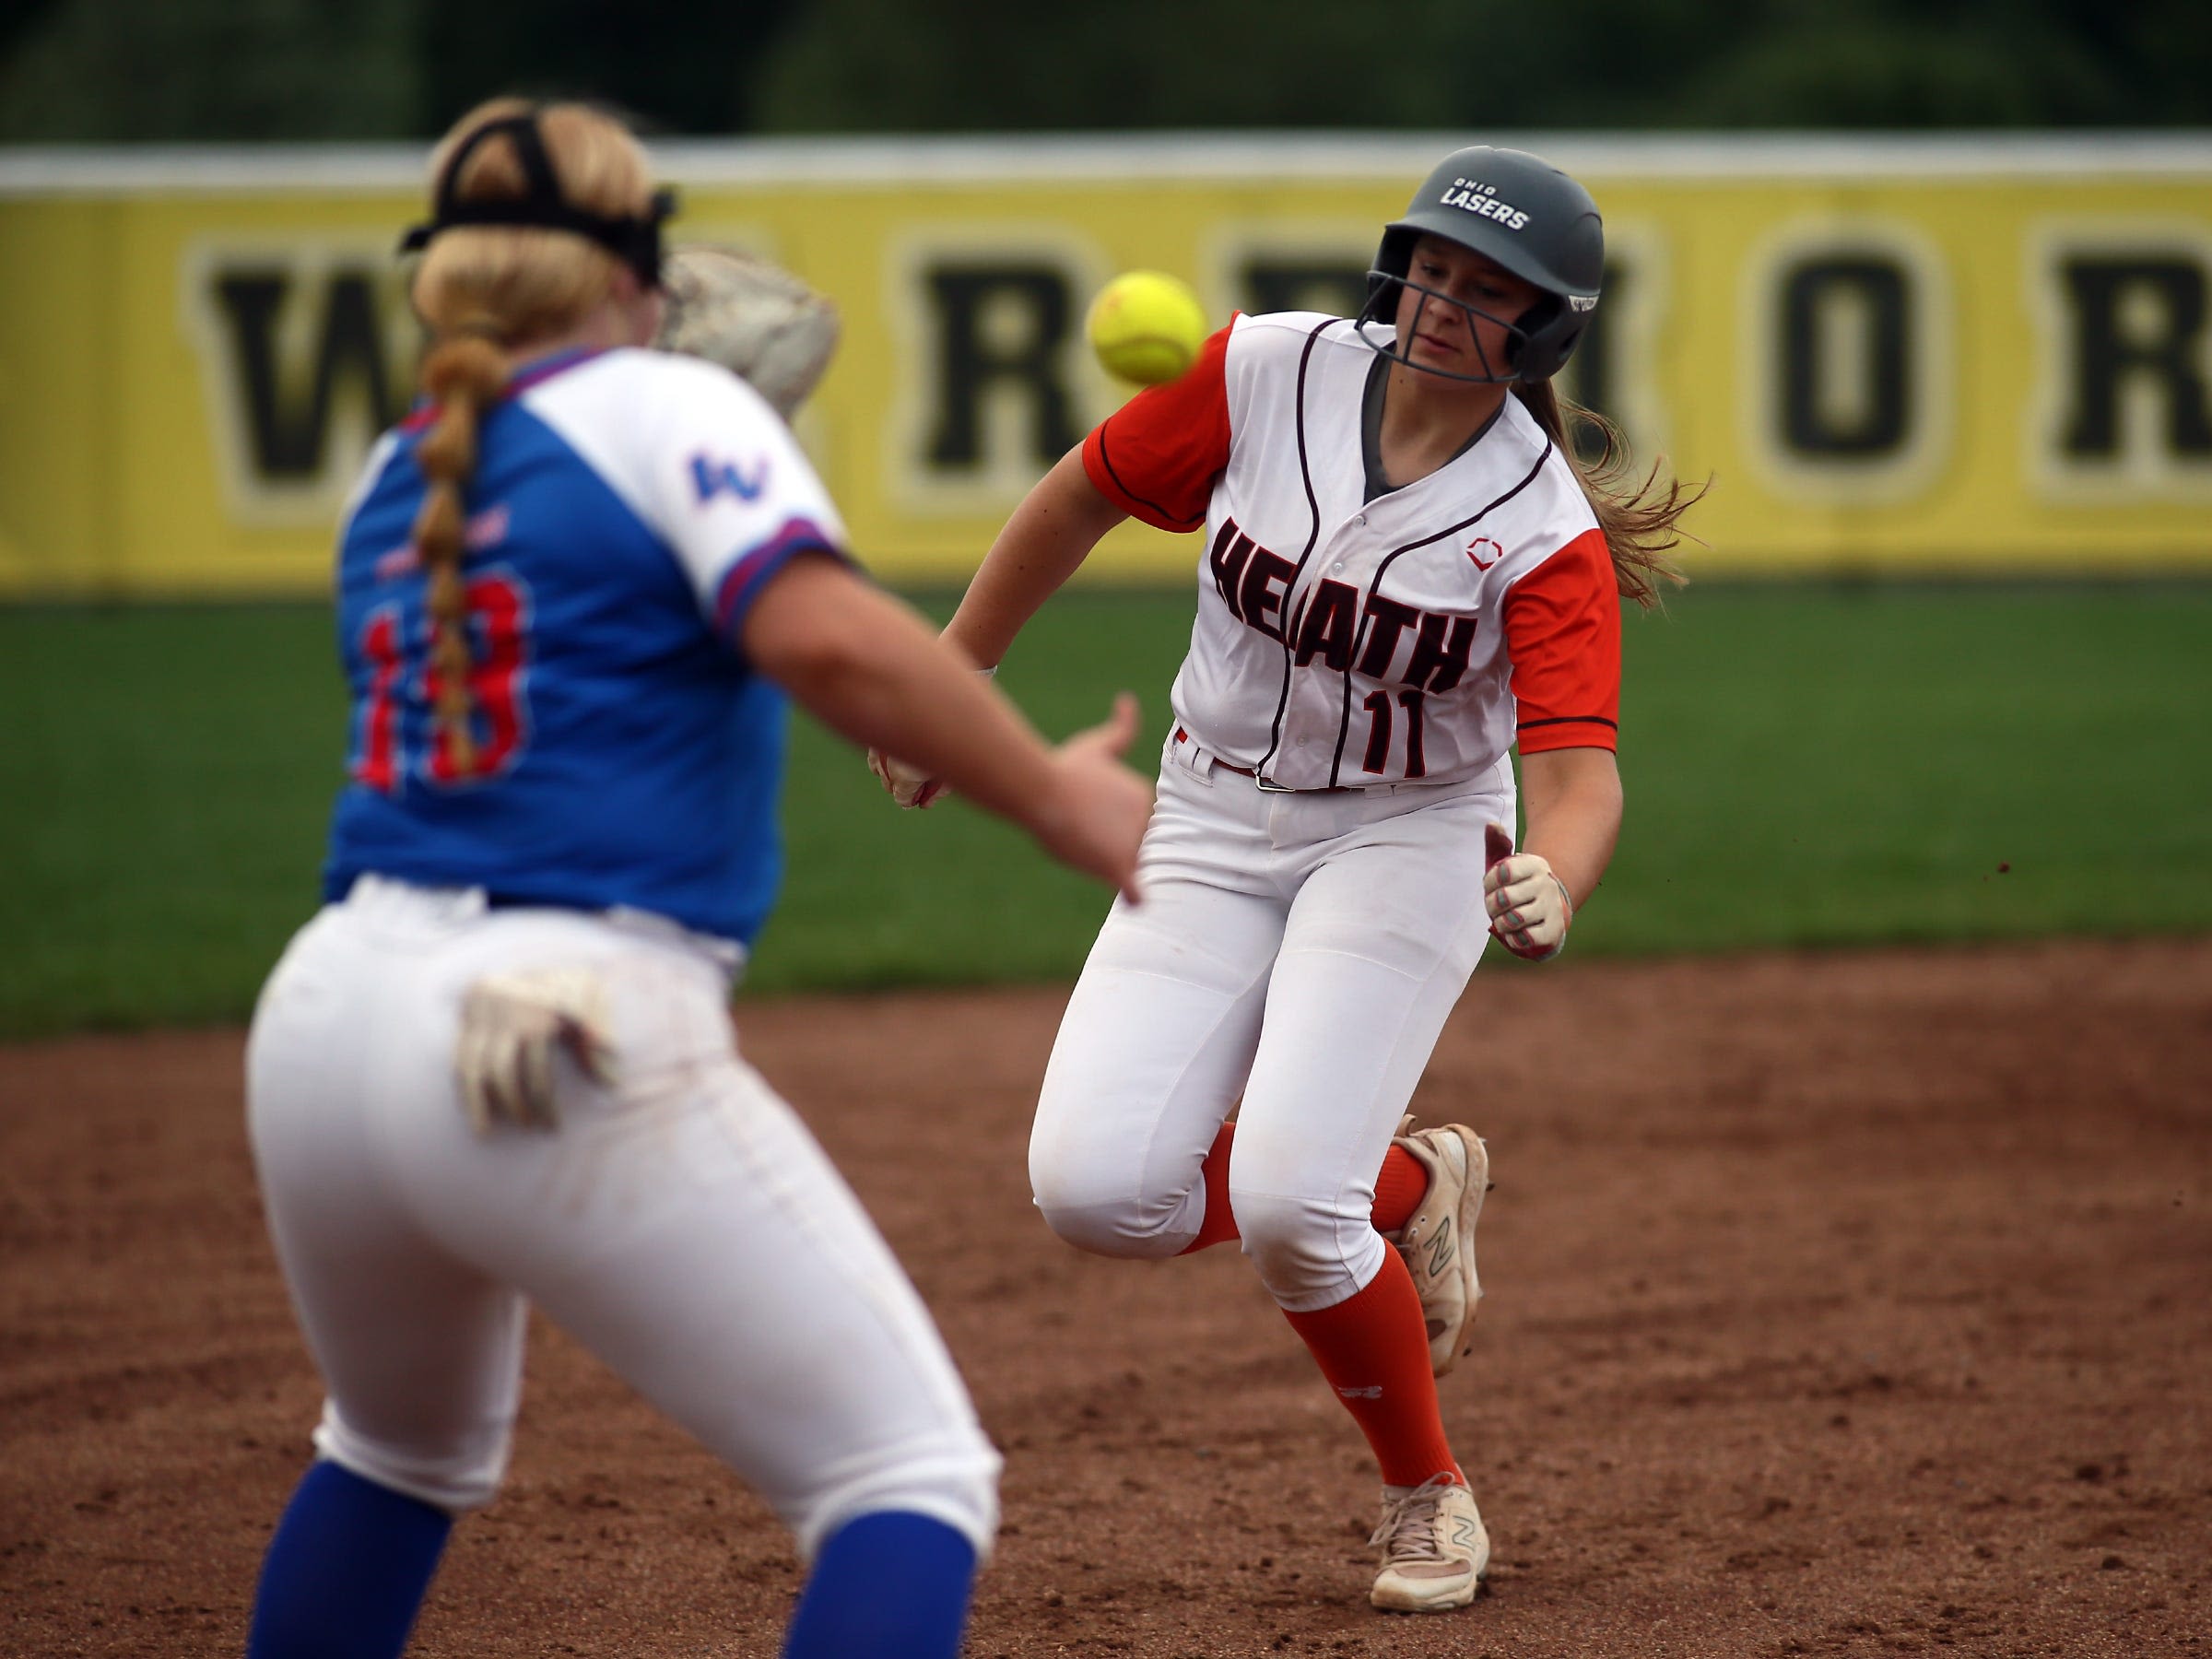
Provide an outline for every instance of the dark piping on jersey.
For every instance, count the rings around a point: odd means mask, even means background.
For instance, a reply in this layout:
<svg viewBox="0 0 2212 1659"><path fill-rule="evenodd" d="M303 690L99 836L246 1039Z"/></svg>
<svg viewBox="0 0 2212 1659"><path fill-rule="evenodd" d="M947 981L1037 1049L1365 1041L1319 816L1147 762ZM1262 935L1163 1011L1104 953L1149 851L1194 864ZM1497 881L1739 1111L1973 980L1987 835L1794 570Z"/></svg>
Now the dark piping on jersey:
<svg viewBox="0 0 2212 1659"><path fill-rule="evenodd" d="M1320 530L1319 500L1311 477L1305 406L1307 377L1311 359L1323 333L1340 320L1332 318L1312 330L1301 351L1295 396L1297 442L1301 477L1309 505L1311 524L1308 542L1301 552L1286 594L1295 590L1318 543ZM1290 691L1296 649L1294 629L1285 628L1282 681L1267 748L1254 767L1255 781L1266 779L1269 765L1279 748L1284 718Z"/></svg>
<svg viewBox="0 0 2212 1659"><path fill-rule="evenodd" d="M1517 484L1466 520L1391 550L1382 560L1367 588L1350 664L1344 672L1339 733L1332 760L1330 787L1339 787L1342 759L1348 735L1352 676L1363 657L1375 619L1373 602L1392 564L1402 555L1469 529L1529 487L1541 473L1553 449L1549 439L1529 472Z"/></svg>

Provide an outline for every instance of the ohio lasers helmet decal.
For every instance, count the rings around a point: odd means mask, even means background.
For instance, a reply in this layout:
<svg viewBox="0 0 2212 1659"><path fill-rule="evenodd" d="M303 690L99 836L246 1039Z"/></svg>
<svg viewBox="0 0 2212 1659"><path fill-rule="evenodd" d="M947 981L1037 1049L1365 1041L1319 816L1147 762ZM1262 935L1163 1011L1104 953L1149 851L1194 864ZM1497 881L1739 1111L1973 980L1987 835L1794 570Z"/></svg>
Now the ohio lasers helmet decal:
<svg viewBox="0 0 2212 1659"><path fill-rule="evenodd" d="M1479 146L1455 151L1440 161L1416 191L1406 213L1385 228L1369 280L1369 297L1359 322L1392 322L1400 288L1409 287L1442 304L1461 303L1407 280L1414 246L1423 234L1432 234L1481 254L1545 292L1545 298L1518 318L1497 318L1512 329L1507 371L1485 377L1453 375L1418 364L1407 365L1453 378L1534 383L1549 379L1565 364L1594 313L1604 279L1602 216L1586 190L1570 176L1536 156L1515 149ZM1406 361L1394 345L1377 348L1399 361Z"/></svg>

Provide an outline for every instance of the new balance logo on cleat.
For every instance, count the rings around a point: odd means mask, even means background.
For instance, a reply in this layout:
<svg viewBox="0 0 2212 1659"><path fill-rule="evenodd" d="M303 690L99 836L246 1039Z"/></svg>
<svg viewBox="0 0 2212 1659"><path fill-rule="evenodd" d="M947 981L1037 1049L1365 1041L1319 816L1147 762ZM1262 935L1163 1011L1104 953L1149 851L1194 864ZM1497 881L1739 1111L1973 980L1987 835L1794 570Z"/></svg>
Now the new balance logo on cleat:
<svg viewBox="0 0 2212 1659"><path fill-rule="evenodd" d="M1453 1367L1465 1347L1480 1291L1476 1270L1476 1226L1488 1182L1488 1152L1479 1137L1465 1125L1446 1125L1394 1137L1393 1143L1420 1165L1429 1177L1429 1190L1394 1241L1418 1296L1430 1341L1432 1371L1441 1378Z"/></svg>
<svg viewBox="0 0 2212 1659"><path fill-rule="evenodd" d="M1427 1271L1431 1277L1441 1275L1451 1263L1454 1254L1452 1234L1452 1218L1448 1216L1442 1219L1438 1231L1429 1246Z"/></svg>

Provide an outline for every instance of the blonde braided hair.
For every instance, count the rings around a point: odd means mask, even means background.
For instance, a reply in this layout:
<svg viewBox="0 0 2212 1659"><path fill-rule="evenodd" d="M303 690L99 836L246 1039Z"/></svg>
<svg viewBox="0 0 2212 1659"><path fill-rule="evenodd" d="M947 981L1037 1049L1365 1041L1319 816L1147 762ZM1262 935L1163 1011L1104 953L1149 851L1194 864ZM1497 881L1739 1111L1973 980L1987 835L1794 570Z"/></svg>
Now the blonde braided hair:
<svg viewBox="0 0 2212 1659"><path fill-rule="evenodd" d="M416 549L428 573L436 727L458 776L474 775L479 756L471 725L469 612L463 566L466 550L466 490L477 466L481 419L507 390L516 352L574 329L609 295L621 263L612 253L571 231L531 227L463 226L441 231L425 252L411 282L410 301L433 338L419 372L419 384L437 416L414 453L429 485L412 531ZM564 199L577 207L612 217L642 214L653 198L652 171L637 140L612 116L580 103L557 103L535 109L535 124ZM511 138L497 134L470 150L454 185L459 201L522 199L528 194L528 175ZM485 124L533 112L528 100L501 97L479 105L458 121L432 153L429 173L433 195L456 153Z"/></svg>
<svg viewBox="0 0 2212 1659"><path fill-rule="evenodd" d="M489 320L471 320L430 350L421 369L421 383L439 414L414 455L429 484L413 527L414 544L429 578L428 606L433 626L431 659L435 722L459 775L468 776L477 771L477 749L471 724L472 700L468 684L473 663L468 639L468 606L462 566L465 552L465 486L477 467L480 415L503 394L510 375L510 363Z"/></svg>

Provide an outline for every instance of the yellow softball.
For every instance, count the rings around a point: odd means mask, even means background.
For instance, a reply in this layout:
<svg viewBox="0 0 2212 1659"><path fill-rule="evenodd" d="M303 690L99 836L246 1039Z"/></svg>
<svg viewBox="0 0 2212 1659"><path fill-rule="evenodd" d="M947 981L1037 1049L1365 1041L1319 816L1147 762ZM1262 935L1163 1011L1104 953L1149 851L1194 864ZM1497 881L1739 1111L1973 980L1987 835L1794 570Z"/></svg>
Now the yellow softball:
<svg viewBox="0 0 2212 1659"><path fill-rule="evenodd" d="M1179 278L1159 271L1138 270L1119 275L1100 291L1086 318L1086 334L1100 363L1113 375L1142 386L1171 381L1189 369L1208 331L1205 312L1194 291Z"/></svg>

